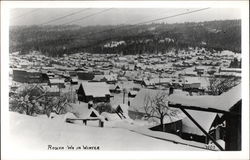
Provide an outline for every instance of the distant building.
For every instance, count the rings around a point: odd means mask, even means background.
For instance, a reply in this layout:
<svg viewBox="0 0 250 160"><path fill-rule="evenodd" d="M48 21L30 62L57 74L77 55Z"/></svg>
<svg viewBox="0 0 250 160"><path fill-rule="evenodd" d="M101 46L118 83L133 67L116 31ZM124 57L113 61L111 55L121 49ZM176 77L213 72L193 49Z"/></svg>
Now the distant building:
<svg viewBox="0 0 250 160"><path fill-rule="evenodd" d="M103 82L110 83L108 84L113 84L117 82L117 75L113 74L109 75L95 75L92 81Z"/></svg>
<svg viewBox="0 0 250 160"><path fill-rule="evenodd" d="M25 83L48 83L49 79L49 76L48 78L47 74L39 72L40 71L30 70L25 71L27 70L18 69L14 69L13 72L13 80L18 82Z"/></svg>
<svg viewBox="0 0 250 160"><path fill-rule="evenodd" d="M51 86L56 85L60 88L65 88L65 83L64 79L54 78L50 79L49 78L49 83L47 83Z"/></svg>
<svg viewBox="0 0 250 160"><path fill-rule="evenodd" d="M78 71L77 73L78 79L83 80L93 80L96 74L97 75L103 75L103 73L102 72L98 72L86 71Z"/></svg>

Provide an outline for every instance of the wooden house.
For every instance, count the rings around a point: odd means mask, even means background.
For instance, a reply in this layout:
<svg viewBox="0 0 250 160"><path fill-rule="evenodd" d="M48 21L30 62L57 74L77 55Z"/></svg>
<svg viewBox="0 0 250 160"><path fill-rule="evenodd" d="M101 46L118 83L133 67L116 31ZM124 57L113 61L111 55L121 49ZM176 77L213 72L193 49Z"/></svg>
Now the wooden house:
<svg viewBox="0 0 250 160"><path fill-rule="evenodd" d="M185 96L171 95L169 98L169 106L172 107L179 108L183 111L196 127L198 129L211 141L221 150L232 150L236 151L241 150L241 112L242 104L241 106L242 101L241 94L241 83L228 91L218 96L211 96L207 95L201 96ZM192 110L207 113L218 113L222 115L220 119L220 123L225 123L225 148L221 147L216 141L216 139L209 134L204 126L202 126L204 122L197 120L190 114L190 110ZM209 116L204 115L200 120L206 120Z"/></svg>
<svg viewBox="0 0 250 160"><path fill-rule="evenodd" d="M94 103L101 102L110 102L110 96L109 86L104 82L89 82L85 83L82 83L77 91L78 99L80 101L84 101L82 102L88 103L89 101L93 101Z"/></svg>

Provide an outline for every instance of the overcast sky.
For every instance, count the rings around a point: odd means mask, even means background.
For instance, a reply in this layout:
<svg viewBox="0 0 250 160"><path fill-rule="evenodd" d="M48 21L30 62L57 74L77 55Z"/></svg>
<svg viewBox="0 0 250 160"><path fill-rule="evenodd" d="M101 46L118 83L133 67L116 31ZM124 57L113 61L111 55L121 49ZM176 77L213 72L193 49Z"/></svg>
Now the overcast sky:
<svg viewBox="0 0 250 160"><path fill-rule="evenodd" d="M110 9L105 8L91 9L82 8L54 9L40 9L31 8L27 9L12 9L10 13L10 25L33 25L46 24L50 25L71 24L75 24L84 26L95 25L106 25L129 24L134 24L151 20L164 17L172 16L196 10L202 8L186 8L188 9L180 8L172 8L136 9L131 8L129 9L122 9L118 8ZM177 23L186 22L196 22L216 20L237 19L241 18L240 14L240 10L235 8L225 8L227 9L219 8L209 8L209 9L196 12L175 17L165 19L157 22Z"/></svg>

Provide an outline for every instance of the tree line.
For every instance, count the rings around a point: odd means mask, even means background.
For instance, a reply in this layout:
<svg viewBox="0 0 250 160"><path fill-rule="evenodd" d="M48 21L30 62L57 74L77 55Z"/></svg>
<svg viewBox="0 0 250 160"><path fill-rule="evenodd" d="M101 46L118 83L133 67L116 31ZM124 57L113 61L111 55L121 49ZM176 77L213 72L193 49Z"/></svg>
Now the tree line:
<svg viewBox="0 0 250 160"><path fill-rule="evenodd" d="M223 50L230 50L236 52L241 52L241 20L225 20L223 21L213 21L194 23L177 23L173 24L161 23L155 23L135 26L131 25L105 26L92 26L84 27L72 25L68 26L10 26L10 52L20 51L24 54L32 50L40 51L44 54L51 56L61 56L64 54L70 54L78 52L103 53L115 53L132 54L165 52L172 48L179 49L184 49L190 47L204 47L208 49ZM127 43L111 48L105 48L103 45L112 41L124 41ZM166 38L174 39L170 42L161 42Z"/></svg>

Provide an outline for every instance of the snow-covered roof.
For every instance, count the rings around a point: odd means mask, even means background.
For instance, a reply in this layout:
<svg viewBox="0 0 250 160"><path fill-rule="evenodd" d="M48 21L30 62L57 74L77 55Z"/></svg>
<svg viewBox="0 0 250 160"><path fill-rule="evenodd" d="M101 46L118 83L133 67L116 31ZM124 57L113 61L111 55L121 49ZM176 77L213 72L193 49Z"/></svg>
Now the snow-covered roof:
<svg viewBox="0 0 250 160"><path fill-rule="evenodd" d="M82 83L83 88L85 93L85 95L89 96L98 97L105 97L106 95L110 95L109 86L104 82L90 82L86 83Z"/></svg>
<svg viewBox="0 0 250 160"><path fill-rule="evenodd" d="M64 85L64 79L60 79L54 78L53 79L49 79L50 83L52 84L56 84L63 83Z"/></svg>
<svg viewBox="0 0 250 160"><path fill-rule="evenodd" d="M237 77L241 77L241 73L233 72L222 72L218 73L213 74L218 77L222 76L227 77L231 77L232 76Z"/></svg>
<svg viewBox="0 0 250 160"><path fill-rule="evenodd" d="M80 104L78 103L72 103L68 104L72 107L72 113L73 113L79 118L90 118L90 116L92 112L98 117L100 116L98 112L94 109L91 107L92 108L88 109L88 103L81 102Z"/></svg>
<svg viewBox="0 0 250 160"><path fill-rule="evenodd" d="M212 124L216 117L217 113L205 112L200 111L188 110L187 112L199 123L206 132L209 132L210 129ZM182 132L186 133L190 133L198 135L204 135L204 133L191 121L188 117L184 117L186 118L182 119Z"/></svg>
<svg viewBox="0 0 250 160"><path fill-rule="evenodd" d="M117 79L117 75L115 74L111 74L113 75L95 75L94 79L92 80L97 81L105 80L110 81L116 81Z"/></svg>
<svg viewBox="0 0 250 160"><path fill-rule="evenodd" d="M239 68L222 68L221 67L220 72L234 72L241 73L241 70L243 69Z"/></svg>
<svg viewBox="0 0 250 160"><path fill-rule="evenodd" d="M202 96L187 96L177 95L175 94L170 96L169 99L170 102L176 104L180 104L186 106L193 106L205 108L212 108L221 110L225 111L229 111L232 106L236 104L240 99L241 101L241 84L239 84L228 91L218 96L212 96L208 95Z"/></svg>

